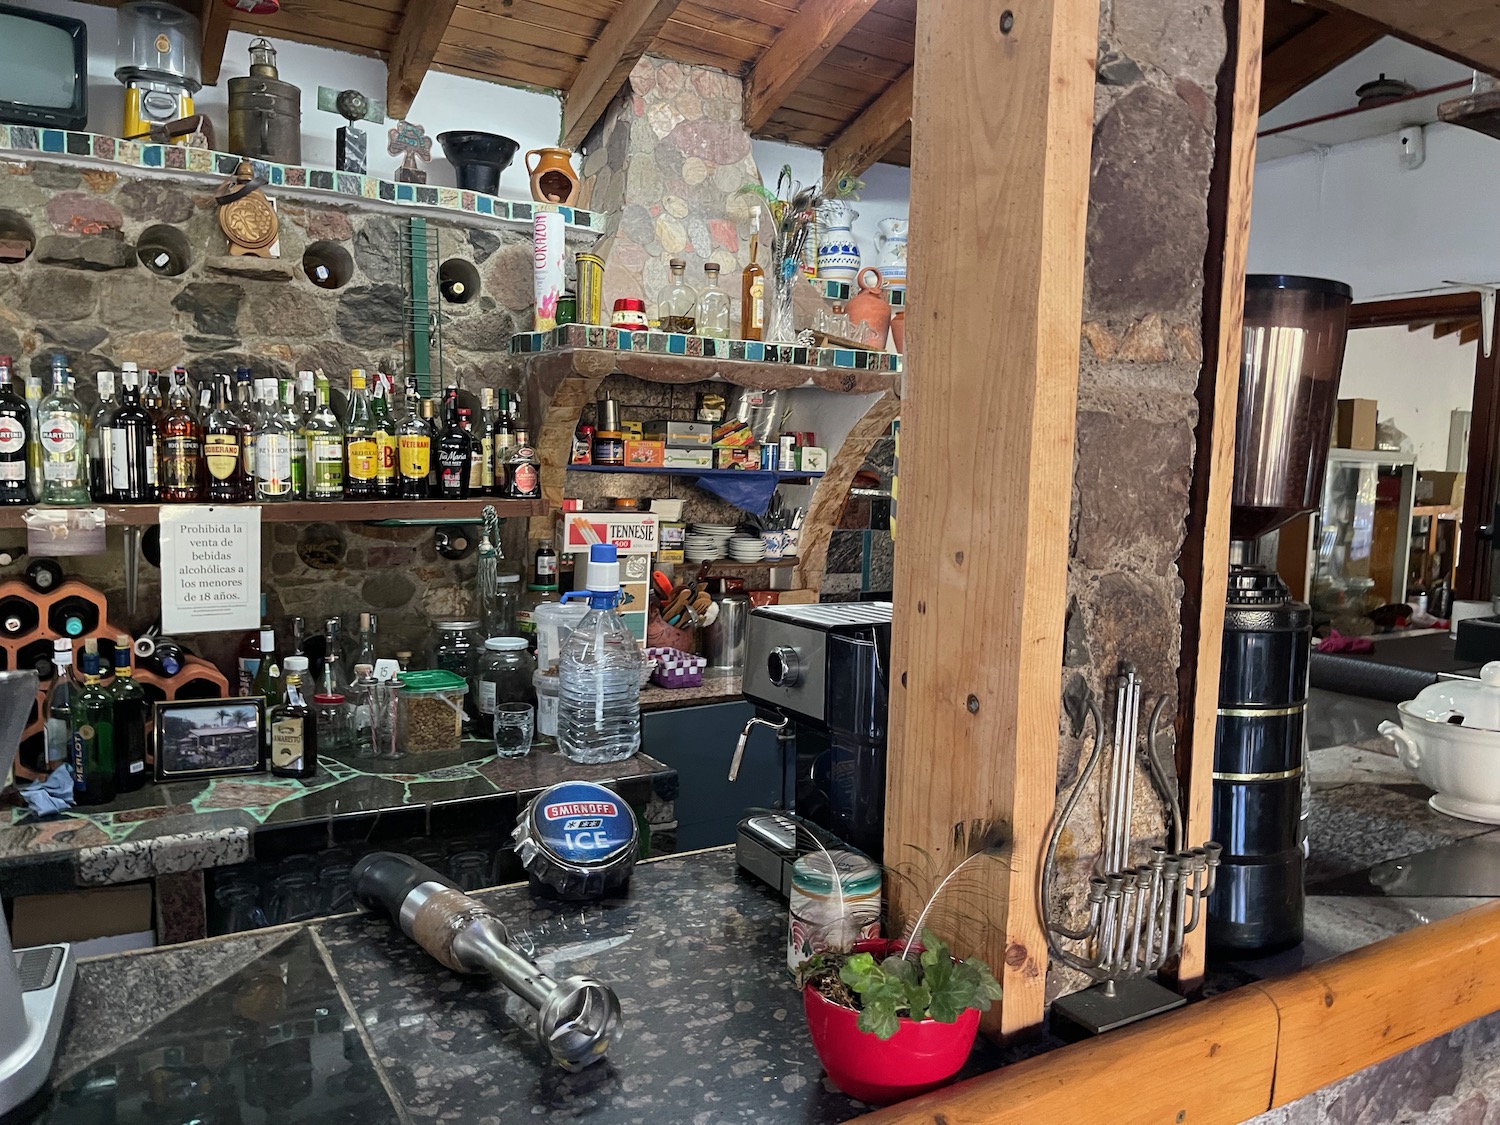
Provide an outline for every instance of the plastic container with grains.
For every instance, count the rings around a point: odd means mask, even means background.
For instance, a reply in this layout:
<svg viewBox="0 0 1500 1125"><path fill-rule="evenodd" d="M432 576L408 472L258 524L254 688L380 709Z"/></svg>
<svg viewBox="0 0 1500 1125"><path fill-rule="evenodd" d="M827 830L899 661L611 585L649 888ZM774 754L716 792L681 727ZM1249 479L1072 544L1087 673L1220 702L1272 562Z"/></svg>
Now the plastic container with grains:
<svg viewBox="0 0 1500 1125"><path fill-rule="evenodd" d="M461 745L464 703L469 685L464 677L451 672L436 669L400 673L397 705L398 745L404 753L426 753L459 749Z"/></svg>

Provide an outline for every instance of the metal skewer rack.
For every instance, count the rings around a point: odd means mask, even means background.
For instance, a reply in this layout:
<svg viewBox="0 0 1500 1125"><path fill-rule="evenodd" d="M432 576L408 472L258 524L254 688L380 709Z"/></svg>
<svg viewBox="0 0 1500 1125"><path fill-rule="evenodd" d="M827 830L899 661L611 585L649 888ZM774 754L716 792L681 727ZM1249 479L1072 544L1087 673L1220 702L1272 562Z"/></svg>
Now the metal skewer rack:
<svg viewBox="0 0 1500 1125"><path fill-rule="evenodd" d="M1081 928L1073 929L1054 918L1053 896L1060 839L1098 765L1105 746L1104 725L1098 707L1089 703L1095 734L1094 747L1077 782L1055 818L1042 869L1042 913L1049 949L1054 959L1101 983L1053 1003L1053 1027L1063 1035L1098 1034L1184 1005L1184 998L1151 980L1151 976L1180 956L1185 937L1201 924L1207 897L1213 892L1221 847L1213 842L1183 850L1183 816L1175 784L1166 771L1156 744L1156 731L1168 697L1157 699L1147 724L1143 752L1153 788L1166 806L1171 836L1168 844L1150 845L1147 861L1136 865L1132 822L1137 793L1137 761L1140 754L1141 678L1131 664L1122 664L1116 680L1109 773L1101 787L1104 809L1103 848L1087 887L1088 919Z"/></svg>

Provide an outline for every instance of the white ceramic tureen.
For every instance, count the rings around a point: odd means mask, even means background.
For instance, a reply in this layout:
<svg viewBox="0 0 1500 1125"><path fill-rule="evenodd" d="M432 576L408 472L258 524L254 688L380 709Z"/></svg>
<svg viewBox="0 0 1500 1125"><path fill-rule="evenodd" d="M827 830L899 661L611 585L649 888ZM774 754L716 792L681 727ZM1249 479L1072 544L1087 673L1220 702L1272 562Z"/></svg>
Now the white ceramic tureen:
<svg viewBox="0 0 1500 1125"><path fill-rule="evenodd" d="M1399 704L1400 725L1387 721L1380 724L1380 732L1395 744L1401 761L1426 785L1437 792L1428 802L1433 809L1459 818L1500 825L1500 661L1485 664L1478 682L1467 680L1441 681L1422 690L1415 699Z"/></svg>

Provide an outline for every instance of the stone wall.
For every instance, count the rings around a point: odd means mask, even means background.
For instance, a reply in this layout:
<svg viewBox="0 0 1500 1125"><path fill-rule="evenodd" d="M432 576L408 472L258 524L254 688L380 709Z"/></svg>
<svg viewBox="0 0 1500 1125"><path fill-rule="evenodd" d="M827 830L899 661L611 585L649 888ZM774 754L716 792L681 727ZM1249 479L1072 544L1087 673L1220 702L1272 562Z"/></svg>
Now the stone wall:
<svg viewBox="0 0 1500 1125"><path fill-rule="evenodd" d="M0 354L14 355L19 369L45 373L54 350L68 354L87 407L96 401L94 373L128 361L163 369L182 363L195 375L249 365L258 373L286 378L300 369L324 369L339 389L354 366L400 373L405 269L399 244L407 219L371 209L280 198L281 258L275 261L229 257L217 223L210 181L136 175L38 162L0 165L0 220L23 220L36 239L36 251L22 264L0 264ZM265 525L263 576L272 615L279 625L295 614L320 621L328 614L378 610L392 647L419 645L431 616L468 609L475 561L449 562L433 551L431 529L388 529L330 522L307 527ZM480 293L464 305L443 303L446 375L459 375L466 393L518 384L507 350L512 332L531 327L531 235L525 224L472 226L430 217L439 259L471 262L481 274ZM125 620L119 531L112 529L107 556L64 561L65 568L110 593L118 624L139 631L158 617L159 593L156 569L143 564L139 611ZM146 230L161 224L184 234L191 264L179 277L161 277L138 263L136 244ZM305 250L313 244L347 267L348 280L335 291L314 286L301 267ZM507 523L506 551L518 568L526 551L524 519ZM201 637L200 650L220 660L234 637ZM571 249L585 249L593 237L587 235ZM0 539L22 541L18 531Z"/></svg>
<svg viewBox="0 0 1500 1125"><path fill-rule="evenodd" d="M1060 794L1075 783L1094 732L1080 730L1089 696L1110 716L1113 678L1121 660L1133 663L1144 678L1143 728L1156 697L1167 693L1174 714L1183 588L1175 560L1181 550L1194 451L1195 392L1202 369L1201 304L1208 231L1207 204L1214 151L1216 84L1228 47L1221 0L1103 0L1101 6L1070 546L1068 623L1065 642L1059 780ZM1067 899L1077 919L1089 866L1098 852L1103 809L1097 800L1084 800L1070 824L1062 855L1072 868ZM1163 838L1161 802L1146 792L1139 782L1133 824L1137 841ZM1078 981L1055 973L1051 991L1068 990ZM1172 731L1164 729L1161 748L1171 762Z"/></svg>

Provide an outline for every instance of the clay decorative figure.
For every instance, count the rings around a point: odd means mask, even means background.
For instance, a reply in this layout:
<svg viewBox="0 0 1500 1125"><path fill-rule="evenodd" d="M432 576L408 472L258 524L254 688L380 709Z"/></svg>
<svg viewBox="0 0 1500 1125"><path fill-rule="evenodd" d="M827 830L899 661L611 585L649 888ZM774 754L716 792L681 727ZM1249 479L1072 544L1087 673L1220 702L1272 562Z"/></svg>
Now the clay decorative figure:
<svg viewBox="0 0 1500 1125"><path fill-rule="evenodd" d="M529 174L532 198L537 202L571 206L576 198L579 186L579 178L571 163L572 153L568 149L556 147L546 147L526 152L525 164ZM538 158L534 165L532 157Z"/></svg>
<svg viewBox="0 0 1500 1125"><path fill-rule="evenodd" d="M251 162L243 159L239 164L234 178L224 183L215 191L220 227L228 240L231 255L274 257L273 248L277 241L279 226L277 212L263 192L263 182L255 179Z"/></svg>
<svg viewBox="0 0 1500 1125"><path fill-rule="evenodd" d="M401 157L402 161L397 170L396 180L400 182L423 184L427 183L427 171L418 166L417 161L430 162L432 155L432 142L421 125L402 120L397 122L389 131L388 155Z"/></svg>
<svg viewBox="0 0 1500 1125"><path fill-rule="evenodd" d="M341 171L362 174L368 171L368 139L365 131L355 128L355 123L365 118L369 110L369 99L358 90L346 89L338 94L335 104L338 113L350 123L336 129L336 168Z"/></svg>
<svg viewBox="0 0 1500 1125"><path fill-rule="evenodd" d="M868 347L880 350L885 348L891 317L891 309L882 290L882 273L875 267L867 266L858 272L856 280L859 290L847 303L846 310L851 326L851 335ZM873 276L873 282L866 280Z"/></svg>

